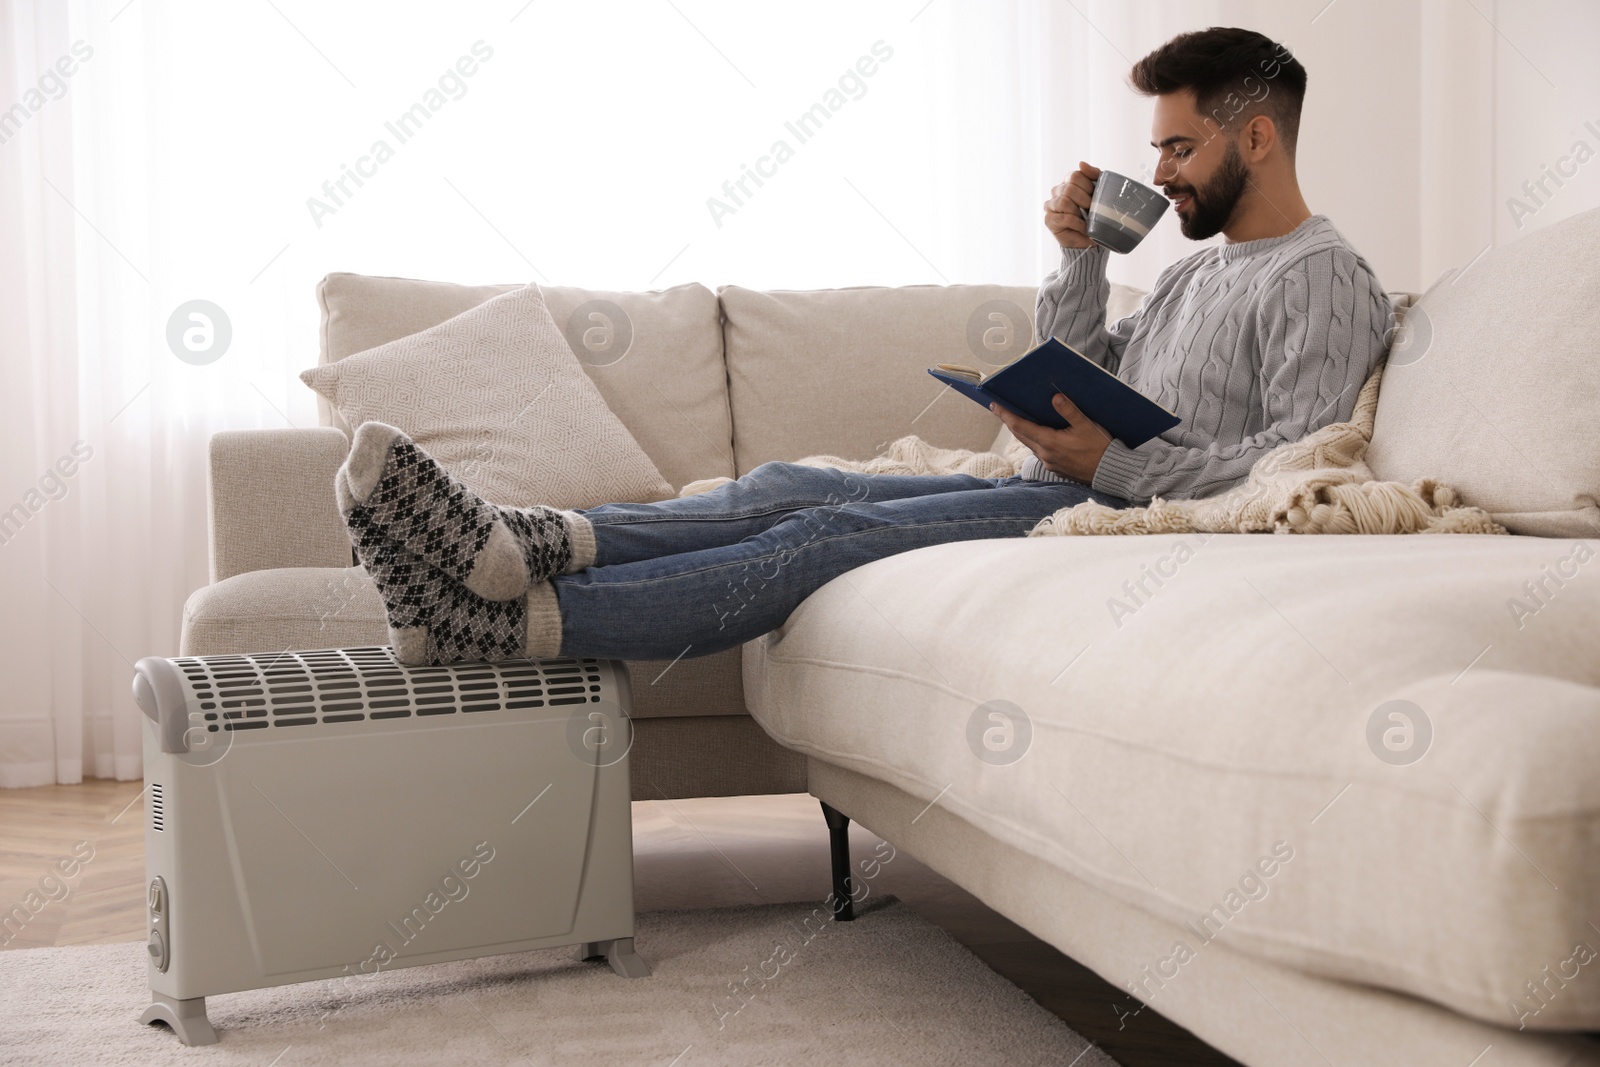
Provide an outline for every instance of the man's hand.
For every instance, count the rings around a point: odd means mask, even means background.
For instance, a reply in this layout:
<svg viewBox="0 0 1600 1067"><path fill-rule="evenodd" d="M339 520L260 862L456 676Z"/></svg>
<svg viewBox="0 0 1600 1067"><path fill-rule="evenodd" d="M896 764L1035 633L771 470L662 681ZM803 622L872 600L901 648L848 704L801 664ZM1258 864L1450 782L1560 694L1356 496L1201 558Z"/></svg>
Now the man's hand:
<svg viewBox="0 0 1600 1067"><path fill-rule="evenodd" d="M1051 190L1051 199L1045 203L1045 225L1062 247L1082 249L1092 247L1093 243L1087 235L1086 213L1091 203L1094 183L1101 176L1101 169L1080 161L1079 169Z"/></svg>
<svg viewBox="0 0 1600 1067"><path fill-rule="evenodd" d="M997 414L1014 436L1039 458L1046 469L1085 483L1091 483L1103 455L1111 442L1111 437L1101 426L1089 419L1063 394L1058 393L1052 398L1055 409L1070 424L1066 429L1058 430L1038 424L1015 414L998 404L990 404L990 410Z"/></svg>

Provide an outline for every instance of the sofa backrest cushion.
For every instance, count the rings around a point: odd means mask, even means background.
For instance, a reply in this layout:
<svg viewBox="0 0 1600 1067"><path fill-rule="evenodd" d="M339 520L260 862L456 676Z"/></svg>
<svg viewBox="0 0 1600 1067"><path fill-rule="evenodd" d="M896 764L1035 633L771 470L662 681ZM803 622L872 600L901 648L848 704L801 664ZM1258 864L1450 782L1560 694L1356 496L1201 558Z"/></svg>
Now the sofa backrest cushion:
<svg viewBox="0 0 1600 1067"><path fill-rule="evenodd" d="M987 450L996 437L996 418L925 373L940 362L959 363L988 371L1010 362L1033 345L1034 286L954 285L798 291L757 291L729 285L720 289L738 472L743 473L767 461L790 461L821 453L866 460L897 438L913 434L941 447ZM1138 291L1114 285L1110 312L1113 319L1137 307Z"/></svg>
<svg viewBox="0 0 1600 1067"><path fill-rule="evenodd" d="M557 286L539 287L553 319L608 405L675 489L696 478L733 475L732 432L717 297L702 285L688 284L657 292L608 292ZM435 326L494 297L522 288L521 284L479 286L338 273L328 275L317 288L322 314L321 363L329 363ZM350 432L337 413L319 399L323 422Z"/></svg>
<svg viewBox="0 0 1600 1067"><path fill-rule="evenodd" d="M1514 533L1581 538L1600 534L1600 274L1600 208L1551 226L1489 253L1463 270L1442 277L1409 311L1393 345L1383 381L1368 460L1378 478L1406 482L1432 477L1458 488L1465 502L1482 507Z"/></svg>

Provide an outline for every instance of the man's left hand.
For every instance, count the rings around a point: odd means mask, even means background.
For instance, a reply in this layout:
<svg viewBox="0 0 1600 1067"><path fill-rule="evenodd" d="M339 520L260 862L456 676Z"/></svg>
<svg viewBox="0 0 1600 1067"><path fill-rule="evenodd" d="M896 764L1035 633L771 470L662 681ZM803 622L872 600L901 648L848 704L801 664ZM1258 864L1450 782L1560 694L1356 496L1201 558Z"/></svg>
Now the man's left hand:
<svg viewBox="0 0 1600 1067"><path fill-rule="evenodd" d="M1039 458L1046 469L1085 483L1091 483L1103 455L1111 442L1111 437L1101 426L1089 419L1065 395L1058 393L1052 398L1055 409L1069 424L1066 429L1053 429L1028 420L997 404L990 404L990 410L997 414L1014 436Z"/></svg>

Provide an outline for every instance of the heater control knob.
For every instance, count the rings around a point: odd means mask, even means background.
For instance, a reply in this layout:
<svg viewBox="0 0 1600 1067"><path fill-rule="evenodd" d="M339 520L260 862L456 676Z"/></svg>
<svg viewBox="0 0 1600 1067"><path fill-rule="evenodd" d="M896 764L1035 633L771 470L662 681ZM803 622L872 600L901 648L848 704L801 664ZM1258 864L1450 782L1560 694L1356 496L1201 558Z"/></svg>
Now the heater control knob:
<svg viewBox="0 0 1600 1067"><path fill-rule="evenodd" d="M169 899L164 879L158 876L149 885L147 903L150 928L147 944L147 950L157 970L164 973L169 967L169 952L163 929L168 926Z"/></svg>
<svg viewBox="0 0 1600 1067"><path fill-rule="evenodd" d="M164 972L168 966L167 949L163 933L159 930L152 930L149 935L147 949L152 960L158 970Z"/></svg>

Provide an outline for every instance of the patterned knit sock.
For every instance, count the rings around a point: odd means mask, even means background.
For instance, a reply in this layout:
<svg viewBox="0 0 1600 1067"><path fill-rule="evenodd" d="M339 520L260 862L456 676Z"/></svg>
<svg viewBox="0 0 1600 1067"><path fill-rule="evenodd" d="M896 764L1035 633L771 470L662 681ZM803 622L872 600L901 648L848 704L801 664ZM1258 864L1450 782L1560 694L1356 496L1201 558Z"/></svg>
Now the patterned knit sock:
<svg viewBox="0 0 1600 1067"><path fill-rule="evenodd" d="M494 506L499 516L523 550L524 562L530 577L530 587L559 574L572 574L594 564L595 552L593 526L580 513L541 506L522 508Z"/></svg>
<svg viewBox="0 0 1600 1067"><path fill-rule="evenodd" d="M525 655L526 599L520 596L508 601L491 601L476 595L459 582L391 540L366 506L357 505L345 517L357 554L385 603L390 642L400 663L413 666L518 658Z"/></svg>
<svg viewBox="0 0 1600 1067"><path fill-rule="evenodd" d="M436 665L526 658L526 602L524 598L500 602L484 600L453 581L446 587L443 597L427 623L418 629L390 633L400 662Z"/></svg>
<svg viewBox="0 0 1600 1067"><path fill-rule="evenodd" d="M370 421L357 428L349 455L336 480L336 493L347 524L357 507L368 510L367 521L396 545L462 583L470 591L490 601L508 601L521 597L530 585L576 563L585 566L593 559L592 528L575 515L570 528L562 512L548 508L499 508L482 500L454 478L398 429ZM587 559L574 559L574 533L579 533L580 547Z"/></svg>
<svg viewBox="0 0 1600 1067"><path fill-rule="evenodd" d="M562 626L558 601L551 582L535 583L526 597L506 602L487 601L454 582L448 582L438 603L425 622L412 630L390 630L397 657L401 662L434 665L526 658L547 659L561 655Z"/></svg>
<svg viewBox="0 0 1600 1067"><path fill-rule="evenodd" d="M424 629L443 600L452 579L394 542L386 536L383 528L374 521L371 510L357 504L345 514L346 525L358 558L368 575L372 578L385 607L392 644L396 634Z"/></svg>

